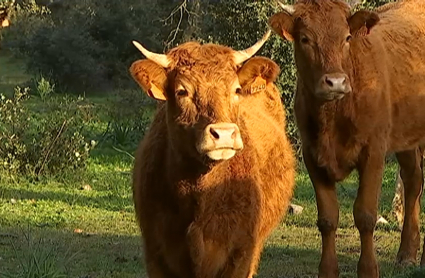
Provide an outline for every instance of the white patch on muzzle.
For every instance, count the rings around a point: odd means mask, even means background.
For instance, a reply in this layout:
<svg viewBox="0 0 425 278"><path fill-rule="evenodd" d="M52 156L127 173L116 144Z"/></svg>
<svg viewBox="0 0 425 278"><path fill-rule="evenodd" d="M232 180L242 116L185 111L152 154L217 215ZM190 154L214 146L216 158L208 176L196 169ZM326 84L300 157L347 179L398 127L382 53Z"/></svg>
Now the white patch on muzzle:
<svg viewBox="0 0 425 278"><path fill-rule="evenodd" d="M243 148L243 144L239 128L236 124L230 123L219 123L208 125L204 130L197 146L198 153L207 155L210 159L215 160L226 160L231 158L235 156L236 152Z"/></svg>

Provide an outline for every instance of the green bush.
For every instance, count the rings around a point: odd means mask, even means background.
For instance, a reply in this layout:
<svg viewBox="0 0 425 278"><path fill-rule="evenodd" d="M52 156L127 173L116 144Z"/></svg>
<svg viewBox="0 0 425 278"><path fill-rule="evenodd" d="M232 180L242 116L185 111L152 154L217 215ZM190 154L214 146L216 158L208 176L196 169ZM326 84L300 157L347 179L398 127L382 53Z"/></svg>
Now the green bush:
<svg viewBox="0 0 425 278"><path fill-rule="evenodd" d="M165 16L156 1L152 0L142 1L137 0L119 1L87 0L76 0L64 7L55 8L54 12L50 12L46 7L39 7L33 0L28 4L21 4L17 6L12 25L4 31L4 45L10 49L16 54L27 58L27 69L34 74L42 74L55 82L63 90L78 92L89 91L102 91L119 85L134 86L128 74L128 67L131 62L142 56L132 44L132 40L142 40L145 45L151 49L161 51L163 47L161 36L166 37L166 31L162 32L159 19Z"/></svg>
<svg viewBox="0 0 425 278"><path fill-rule="evenodd" d="M8 28L0 29L0 31L2 38L2 46L8 48L12 49L17 56L21 56L26 54L25 50L31 47L31 41L28 39L36 35L38 29L49 26L53 24L50 17L50 11L44 7L38 6L34 0L29 0L20 4L15 4L15 1L8 0L8 5L11 24Z"/></svg>
<svg viewBox="0 0 425 278"><path fill-rule="evenodd" d="M27 108L29 104L28 88L24 89L17 87L13 98L7 98L1 94L0 103L0 170L12 176L22 174L37 177L50 174L59 174L65 171L84 168L91 149L95 146L95 141L88 142L83 134L83 130L87 125L87 117L83 106L84 100L80 98L76 100L69 97L46 97L42 105L38 106L36 111L32 113Z"/></svg>
<svg viewBox="0 0 425 278"><path fill-rule="evenodd" d="M128 146L135 148L138 144L145 133L150 121L149 117L153 108L151 99L149 98L139 90L128 90L117 93L111 97L106 108L106 113L108 121L107 129L104 134L105 134L104 139L109 141L116 145L129 147Z"/></svg>

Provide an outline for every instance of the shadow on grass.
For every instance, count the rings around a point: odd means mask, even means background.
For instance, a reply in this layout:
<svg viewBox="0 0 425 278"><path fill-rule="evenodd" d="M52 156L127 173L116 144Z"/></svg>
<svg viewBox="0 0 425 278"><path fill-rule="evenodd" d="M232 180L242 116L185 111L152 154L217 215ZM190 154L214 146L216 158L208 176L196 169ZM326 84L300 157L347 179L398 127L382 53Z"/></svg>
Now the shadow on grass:
<svg viewBox="0 0 425 278"><path fill-rule="evenodd" d="M268 246L263 252L260 266L257 278L310 278L317 277L321 252L317 249L303 249L296 247L284 247ZM425 269L418 266L404 268L396 266L393 261L383 260L378 258L380 270L380 277L391 278L414 278L425 277ZM356 272L359 253L357 252L352 254L338 252L338 264L340 273L339 277L344 278L357 278Z"/></svg>
<svg viewBox="0 0 425 278"><path fill-rule="evenodd" d="M50 229L45 229L33 228L29 230L17 228L10 228L6 229L0 229L0 244L2 252L0 266L0 272L15 274L28 267L30 260L36 258L41 263L46 261L42 254L50 253L54 254L48 259L47 263L55 265L55 270L68 275L65 277L76 277L95 278L99 277L121 278L140 277L144 273L142 259L142 254L140 237L136 236L123 236L100 234L96 234L89 236L82 234L78 234L71 231L61 231ZM49 278L52 276L44 276Z"/></svg>
<svg viewBox="0 0 425 278"><path fill-rule="evenodd" d="M130 277L146 277L144 267L140 236L136 235L122 235L94 234L89 236L65 230L31 228L31 229L16 227L12 228L0 228L0 244L2 248L1 265L1 271L15 273L25 266L25 261L29 255L37 257L44 252L52 252L54 262L58 270L62 270L70 277L88 277L93 278L108 277L112 278L119 277L125 278ZM281 239L267 245L262 254L260 266L257 278L316 277L318 265L320 258L320 248L307 247L303 244L292 246L288 239ZM423 271L417 268L407 269L397 269L391 261L386 261L378 257L381 271L381 277L409 277L414 278L423 277ZM356 268L358 257L358 251L350 252L338 253L340 277L356 277ZM306 238L307 242L313 240Z"/></svg>

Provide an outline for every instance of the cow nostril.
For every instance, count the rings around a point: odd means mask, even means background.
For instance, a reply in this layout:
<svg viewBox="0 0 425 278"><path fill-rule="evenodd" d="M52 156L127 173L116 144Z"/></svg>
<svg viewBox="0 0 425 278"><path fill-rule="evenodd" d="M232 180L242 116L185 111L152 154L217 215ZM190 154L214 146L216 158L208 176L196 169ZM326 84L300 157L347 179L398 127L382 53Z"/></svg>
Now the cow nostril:
<svg viewBox="0 0 425 278"><path fill-rule="evenodd" d="M331 87L333 87L333 82L329 79L326 77L325 80L326 84Z"/></svg>
<svg viewBox="0 0 425 278"><path fill-rule="evenodd" d="M218 133L219 132L217 132L212 128L210 128L210 132L212 136L216 139L219 139L220 137Z"/></svg>
<svg viewBox="0 0 425 278"><path fill-rule="evenodd" d="M237 134L236 133L236 129L234 129L231 135L231 138L234 139L235 139Z"/></svg>

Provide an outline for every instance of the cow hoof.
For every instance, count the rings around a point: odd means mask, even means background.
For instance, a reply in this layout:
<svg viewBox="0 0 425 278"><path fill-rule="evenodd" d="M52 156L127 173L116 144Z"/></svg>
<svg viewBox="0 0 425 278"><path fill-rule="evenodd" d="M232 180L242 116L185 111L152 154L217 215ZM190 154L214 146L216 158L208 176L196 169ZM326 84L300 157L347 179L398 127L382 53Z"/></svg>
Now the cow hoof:
<svg viewBox="0 0 425 278"><path fill-rule="evenodd" d="M401 255L398 255L397 258L396 263L401 267L407 267L416 265L416 258L412 258L408 256L407 257L407 253L404 257L402 253Z"/></svg>

